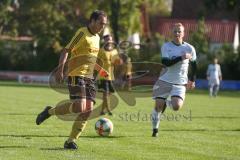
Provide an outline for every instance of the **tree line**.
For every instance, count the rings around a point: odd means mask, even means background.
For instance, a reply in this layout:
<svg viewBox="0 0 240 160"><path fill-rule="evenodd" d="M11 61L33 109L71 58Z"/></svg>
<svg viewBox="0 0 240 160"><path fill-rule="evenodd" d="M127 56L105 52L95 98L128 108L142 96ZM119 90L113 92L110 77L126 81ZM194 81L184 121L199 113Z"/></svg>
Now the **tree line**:
<svg viewBox="0 0 240 160"><path fill-rule="evenodd" d="M89 16L93 10L100 9L105 11L109 16L109 27L117 43L123 40L127 40L128 36L138 31L142 36L140 19L141 15L140 8L144 3L148 8L149 16L160 14L164 16L170 16L171 13L167 10L166 1L162 0L154 1L156 0L138 0L134 1L128 0L95 0L91 1L81 0L23 0L19 1L15 0L0 0L0 36L5 35L14 37L27 36L32 37L33 41L22 41L0 40L0 70L14 70L43 71L50 72L57 64L60 51L70 39L78 28L87 24ZM209 50L209 42L204 33L204 20L199 20L199 26L197 31L192 33L190 41L195 47L199 56L204 58L200 59L199 66L199 78L205 78L205 71L212 58L216 56L218 57L222 66L224 79L240 79L240 75L235 73L240 73L240 54L238 49L237 53L233 50L232 46L227 44L216 50L212 51ZM150 38L141 37L140 49L129 48L125 52L131 57L132 61L140 61L161 62L160 52L160 48L165 39L161 34L152 34Z"/></svg>

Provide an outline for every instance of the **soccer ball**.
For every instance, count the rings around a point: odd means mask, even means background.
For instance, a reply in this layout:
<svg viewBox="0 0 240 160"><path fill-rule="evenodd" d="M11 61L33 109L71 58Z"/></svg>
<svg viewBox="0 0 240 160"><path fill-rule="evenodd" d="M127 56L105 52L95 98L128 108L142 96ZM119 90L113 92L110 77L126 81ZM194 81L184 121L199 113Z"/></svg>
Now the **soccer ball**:
<svg viewBox="0 0 240 160"><path fill-rule="evenodd" d="M98 120L95 124L95 129L98 135L103 136L109 136L113 131L113 124L110 119L104 118L102 118Z"/></svg>

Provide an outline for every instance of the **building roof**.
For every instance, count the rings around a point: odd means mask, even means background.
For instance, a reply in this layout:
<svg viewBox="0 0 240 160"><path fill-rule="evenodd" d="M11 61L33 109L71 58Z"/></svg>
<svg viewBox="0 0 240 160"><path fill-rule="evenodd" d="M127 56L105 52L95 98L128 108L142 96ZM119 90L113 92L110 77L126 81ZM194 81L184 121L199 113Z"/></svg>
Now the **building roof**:
<svg viewBox="0 0 240 160"><path fill-rule="evenodd" d="M236 30L238 23L237 21L225 21L211 20L207 20L206 22L205 20L206 32L207 38L209 39L211 43L233 43ZM171 34L171 29L174 23L178 23L179 22L183 24L185 28L185 35L184 39L187 40L189 39L189 34L197 30L198 23L197 20L175 19L164 19L160 18L155 21L152 25L152 31L154 32L158 32L162 35L167 38L170 38Z"/></svg>
<svg viewBox="0 0 240 160"><path fill-rule="evenodd" d="M238 21L239 9L239 3L235 0L173 0L172 10L171 14L171 18L182 19L180 18L191 19L197 19L201 17L205 17L206 19L210 19L217 20L215 19L221 20L225 19Z"/></svg>

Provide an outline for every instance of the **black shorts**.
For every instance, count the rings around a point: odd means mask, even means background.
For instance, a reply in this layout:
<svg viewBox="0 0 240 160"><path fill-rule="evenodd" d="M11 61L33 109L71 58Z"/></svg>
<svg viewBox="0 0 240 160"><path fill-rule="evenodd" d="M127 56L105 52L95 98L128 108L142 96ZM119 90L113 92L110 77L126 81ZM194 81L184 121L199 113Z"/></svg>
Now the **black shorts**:
<svg viewBox="0 0 240 160"><path fill-rule="evenodd" d="M113 85L113 81L109 80L99 80L98 88L100 92L102 90L108 93L114 93L115 91Z"/></svg>
<svg viewBox="0 0 240 160"><path fill-rule="evenodd" d="M68 86L70 97L71 100L80 99L85 99L85 98L94 102L95 104L96 90L96 83L93 79L77 76L69 76L68 79Z"/></svg>

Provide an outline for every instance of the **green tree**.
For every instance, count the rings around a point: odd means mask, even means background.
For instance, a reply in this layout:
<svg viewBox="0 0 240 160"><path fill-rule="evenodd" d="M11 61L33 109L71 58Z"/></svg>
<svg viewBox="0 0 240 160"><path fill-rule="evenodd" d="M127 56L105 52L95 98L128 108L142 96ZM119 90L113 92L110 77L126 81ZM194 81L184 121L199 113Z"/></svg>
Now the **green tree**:
<svg viewBox="0 0 240 160"><path fill-rule="evenodd" d="M22 58L22 62L25 61L23 66L18 69L30 70L50 71L56 65L58 58L58 54L61 49L70 39L78 28L79 27L87 24L89 16L93 10L100 9L106 11L110 18L110 25L117 40L126 40L128 36L136 32L140 32L141 23L140 20L141 13L139 8L142 3L153 3L150 0L145 2L141 0L132 1L128 0L112 0L107 3L103 0L95 0L91 1L79 0L57 0L53 1L49 0L25 0L19 1L21 7L11 10L12 0L2 0L0 3L0 34L15 36L31 36L37 43L36 54L32 54L33 42L22 45L16 46L8 54L15 54L20 56L27 52L31 58L31 61ZM21 63L17 60L12 60L9 64L9 69L13 66L19 66L12 63ZM3 54L4 48L8 49L3 41L2 42L1 48ZM14 56L10 58L15 58L18 56ZM44 65L41 63L44 62ZM13 45L17 45L17 43Z"/></svg>
<svg viewBox="0 0 240 160"><path fill-rule="evenodd" d="M207 34L206 30L205 23L204 19L200 19L198 22L198 26L196 31L192 32L190 35L190 40L189 40L191 44L195 47L197 53L200 54L207 54L209 49L209 44L208 40L209 41L206 32Z"/></svg>
<svg viewBox="0 0 240 160"><path fill-rule="evenodd" d="M206 72L207 66L209 63L209 61L207 59L207 58L209 55L209 41L206 32L206 28L204 19L200 19L198 22L197 30L191 33L190 36L189 43L193 45L195 47L198 58L198 78L205 78L206 76Z"/></svg>
<svg viewBox="0 0 240 160"><path fill-rule="evenodd" d="M224 44L218 49L213 51L210 56L210 60L211 60L216 57L217 58L218 58L221 65L222 69L223 78L225 79L236 80L240 80L240 75L235 73L240 73L240 47L238 48L238 52L236 53L234 53L234 49L232 45L228 44Z"/></svg>
<svg viewBox="0 0 240 160"><path fill-rule="evenodd" d="M18 28L18 21L16 19L16 12L14 12L14 9L11 4L12 1L10 0L3 0L1 1L0 2L0 35L5 33L9 33L7 34L10 35L14 36L18 35L17 26Z"/></svg>
<svg viewBox="0 0 240 160"><path fill-rule="evenodd" d="M143 1L147 4L148 8L149 15L155 17L155 16L159 16L159 15L163 17L166 17L171 15L170 8L168 5L170 5L170 6L172 5L168 4L169 2L170 1L162 0L145 0Z"/></svg>
<svg viewBox="0 0 240 160"><path fill-rule="evenodd" d="M122 0L124 1L116 0L111 0L110 6L111 4L110 11L110 24L113 31L114 36L117 42L119 42L120 39L125 39L132 34L136 32L140 32L140 24L141 26L140 19L140 11L139 7L141 3L141 1L139 0L134 1L128 0Z"/></svg>

